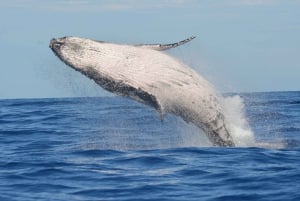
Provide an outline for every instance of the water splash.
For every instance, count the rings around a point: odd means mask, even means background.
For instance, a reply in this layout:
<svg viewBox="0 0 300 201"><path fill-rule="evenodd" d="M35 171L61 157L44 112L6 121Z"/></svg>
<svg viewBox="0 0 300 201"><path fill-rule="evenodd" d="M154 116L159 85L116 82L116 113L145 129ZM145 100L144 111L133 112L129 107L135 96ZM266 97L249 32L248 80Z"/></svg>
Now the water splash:
<svg viewBox="0 0 300 201"><path fill-rule="evenodd" d="M244 111L244 107L245 107L243 99L239 96L236 95L232 96L224 97L223 102L224 112L226 117L227 123L228 126L234 141L237 146L244 147L255 146L255 141L254 134L249 125L246 117Z"/></svg>
<svg viewBox="0 0 300 201"><path fill-rule="evenodd" d="M236 146L241 147L257 147L271 149L280 149L288 147L288 144L277 136L276 138L271 141L265 142L267 141L260 141L255 138L255 134L252 130L248 122L248 120L245 114L245 104L243 99L238 95L224 97L223 102L224 111L230 131Z"/></svg>

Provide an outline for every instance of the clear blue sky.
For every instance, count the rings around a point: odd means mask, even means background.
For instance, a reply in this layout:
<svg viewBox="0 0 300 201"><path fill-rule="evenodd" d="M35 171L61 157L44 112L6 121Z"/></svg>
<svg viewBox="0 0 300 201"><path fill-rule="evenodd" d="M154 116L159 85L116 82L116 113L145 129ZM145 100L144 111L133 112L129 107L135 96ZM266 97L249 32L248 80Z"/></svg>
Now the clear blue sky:
<svg viewBox="0 0 300 201"><path fill-rule="evenodd" d="M90 0L5 0L0 2L0 98L60 97L73 96L91 96L108 95L103 90L88 79L69 68L57 59L48 47L50 39L54 37L71 36L78 36L113 42L138 44L143 43L165 43L174 42L193 35L198 36L193 42L168 52L179 58L195 69L214 84L221 92L281 91L300 90L300 0L220 0L216 1L204 0L154 0L149 1L129 0L96 1Z"/></svg>

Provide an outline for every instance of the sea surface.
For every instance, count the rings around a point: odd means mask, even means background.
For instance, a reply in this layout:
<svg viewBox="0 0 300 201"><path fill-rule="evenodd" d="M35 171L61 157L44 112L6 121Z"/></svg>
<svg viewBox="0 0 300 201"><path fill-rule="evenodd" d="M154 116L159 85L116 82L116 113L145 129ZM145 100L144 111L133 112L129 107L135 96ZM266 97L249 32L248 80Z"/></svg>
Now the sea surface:
<svg viewBox="0 0 300 201"><path fill-rule="evenodd" d="M70 98L54 99L28 99L0 100L0 201L19 200L33 201L40 200L170 200L202 200L221 201L244 200L277 201L300 200L300 92L270 92L268 93L258 93L238 94L244 102L245 116L257 142L251 146L241 146L233 148L212 147L204 135L194 126L186 123L176 116L168 115L162 120L154 109L121 97Z"/></svg>

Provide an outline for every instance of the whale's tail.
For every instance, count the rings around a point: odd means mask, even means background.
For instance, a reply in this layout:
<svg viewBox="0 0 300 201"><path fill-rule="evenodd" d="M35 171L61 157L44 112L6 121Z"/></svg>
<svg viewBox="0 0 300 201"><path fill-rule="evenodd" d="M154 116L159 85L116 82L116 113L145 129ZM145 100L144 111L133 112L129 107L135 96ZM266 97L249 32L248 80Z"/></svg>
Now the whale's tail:
<svg viewBox="0 0 300 201"><path fill-rule="evenodd" d="M194 36L177 43L164 45L159 44L153 45L144 45L134 46L109 43L75 37L63 37L65 38L52 39L50 43L50 47L57 56L69 66L95 81L99 85L110 92L127 97L142 103L154 107L163 116L164 113L171 113L179 116L187 122L191 122L203 130L214 146L235 146L227 126L222 108L219 102L219 98L213 87L203 78L193 70L176 59L156 50L164 50L182 45L194 38Z"/></svg>

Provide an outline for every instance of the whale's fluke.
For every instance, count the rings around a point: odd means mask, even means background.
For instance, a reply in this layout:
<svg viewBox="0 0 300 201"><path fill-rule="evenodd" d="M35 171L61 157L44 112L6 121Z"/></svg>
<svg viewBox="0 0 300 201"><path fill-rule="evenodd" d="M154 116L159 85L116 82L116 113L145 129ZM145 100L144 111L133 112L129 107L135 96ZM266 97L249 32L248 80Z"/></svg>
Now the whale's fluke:
<svg viewBox="0 0 300 201"><path fill-rule="evenodd" d="M63 37L65 38L52 39L50 43L50 47L59 58L68 65L77 71L92 79L99 85L105 89L115 94L124 96L153 107L159 112L162 117L164 113L171 113L181 117L184 121L193 123L204 131L214 146L235 146L226 124L226 120L223 114L223 110L219 102L219 96L211 85L203 78L193 70L176 59L157 50L163 50L183 44L193 39L193 37L174 44L153 46L149 45L139 46L122 45L75 37Z"/></svg>
<svg viewBox="0 0 300 201"><path fill-rule="evenodd" d="M135 45L143 48L146 48L155 50L162 51L177 47L186 43L189 42L195 38L197 37L194 36L192 36L188 38L179 42L170 44L145 44Z"/></svg>

